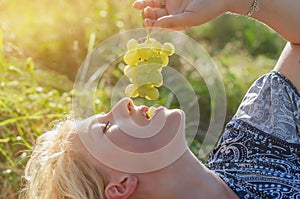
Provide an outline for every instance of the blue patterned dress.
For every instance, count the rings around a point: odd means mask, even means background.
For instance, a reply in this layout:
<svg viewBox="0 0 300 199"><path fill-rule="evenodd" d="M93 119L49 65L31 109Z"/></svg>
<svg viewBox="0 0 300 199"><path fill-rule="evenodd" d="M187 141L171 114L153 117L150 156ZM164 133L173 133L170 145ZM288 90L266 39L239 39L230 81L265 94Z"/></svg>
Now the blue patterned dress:
<svg viewBox="0 0 300 199"><path fill-rule="evenodd" d="M227 125L224 133L220 139L218 144L210 156L206 165L225 181L224 182L241 198L246 199L258 199L262 198L281 199L300 199L300 96L298 91L294 85L284 76L277 72L273 71L258 79L251 87L245 96L236 114L233 118Z"/></svg>

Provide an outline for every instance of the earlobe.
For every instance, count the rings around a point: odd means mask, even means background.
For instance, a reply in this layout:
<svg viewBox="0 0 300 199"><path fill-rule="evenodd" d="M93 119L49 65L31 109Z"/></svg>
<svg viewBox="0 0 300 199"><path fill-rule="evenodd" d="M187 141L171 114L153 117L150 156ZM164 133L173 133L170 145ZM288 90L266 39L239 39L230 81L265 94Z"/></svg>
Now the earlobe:
<svg viewBox="0 0 300 199"><path fill-rule="evenodd" d="M131 176L127 176L122 179L120 179L120 182L109 182L105 189L105 195L107 199L126 199L130 197L135 191L137 187L138 183L138 179L137 176L135 176L129 175Z"/></svg>

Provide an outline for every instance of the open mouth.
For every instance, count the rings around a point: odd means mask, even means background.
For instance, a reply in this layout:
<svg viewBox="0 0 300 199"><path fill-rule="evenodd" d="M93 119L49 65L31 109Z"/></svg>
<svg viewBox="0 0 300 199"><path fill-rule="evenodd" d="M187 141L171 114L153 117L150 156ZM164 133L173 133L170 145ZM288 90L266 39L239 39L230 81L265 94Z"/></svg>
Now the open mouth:
<svg viewBox="0 0 300 199"><path fill-rule="evenodd" d="M146 114L146 118L149 119L151 119L153 116L157 108L152 106L150 107L149 107L145 114Z"/></svg>
<svg viewBox="0 0 300 199"><path fill-rule="evenodd" d="M162 109L165 107L158 107L152 106L150 107L144 106L140 107L139 108L139 109L145 118L149 120L158 112L160 112L158 111ZM134 109L134 105L131 100L127 104L127 108L129 112L133 110Z"/></svg>
<svg viewBox="0 0 300 199"><path fill-rule="evenodd" d="M146 117L149 119L151 119L161 111L165 109L166 108L162 106L156 107L152 106L150 107L149 107L146 113Z"/></svg>

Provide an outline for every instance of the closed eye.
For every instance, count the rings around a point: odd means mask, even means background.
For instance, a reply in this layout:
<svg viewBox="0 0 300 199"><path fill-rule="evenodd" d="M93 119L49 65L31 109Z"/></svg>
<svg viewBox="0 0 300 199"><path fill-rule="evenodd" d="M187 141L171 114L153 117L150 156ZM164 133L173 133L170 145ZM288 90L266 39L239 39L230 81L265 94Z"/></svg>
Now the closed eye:
<svg viewBox="0 0 300 199"><path fill-rule="evenodd" d="M106 134L107 130L109 129L111 125L109 121L108 121L104 127L103 129L103 133Z"/></svg>

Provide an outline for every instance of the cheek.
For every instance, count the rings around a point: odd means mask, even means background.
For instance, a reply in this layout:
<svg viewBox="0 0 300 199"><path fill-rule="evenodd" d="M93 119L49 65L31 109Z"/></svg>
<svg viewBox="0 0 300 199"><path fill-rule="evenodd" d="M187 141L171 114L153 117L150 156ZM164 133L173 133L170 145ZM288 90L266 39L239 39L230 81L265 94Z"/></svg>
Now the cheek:
<svg viewBox="0 0 300 199"><path fill-rule="evenodd" d="M108 135L109 140L117 147L118 147L123 150L131 152L138 153L148 152L149 150L147 146L148 146L149 142L145 139L137 138L127 134L118 128L114 128L116 129L112 129Z"/></svg>

